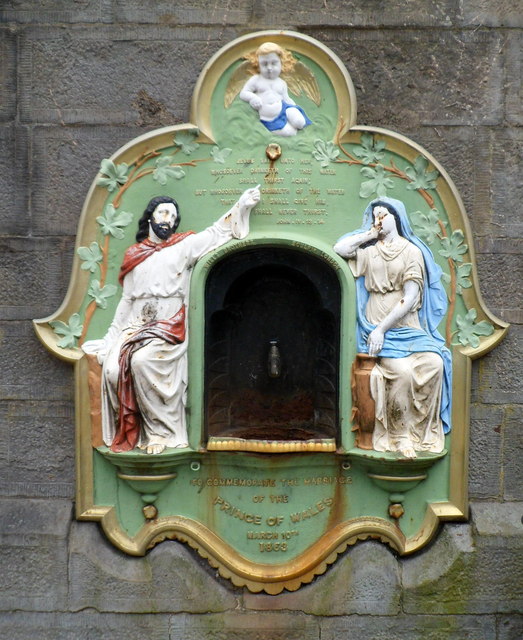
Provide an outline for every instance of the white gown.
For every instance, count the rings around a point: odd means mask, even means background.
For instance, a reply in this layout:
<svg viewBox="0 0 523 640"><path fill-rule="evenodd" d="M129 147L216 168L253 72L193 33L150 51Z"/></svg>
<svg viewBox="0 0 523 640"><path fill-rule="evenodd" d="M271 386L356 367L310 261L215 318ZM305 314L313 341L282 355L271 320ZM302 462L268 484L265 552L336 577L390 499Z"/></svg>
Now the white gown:
<svg viewBox="0 0 523 640"><path fill-rule="evenodd" d="M118 360L122 343L145 324L154 320L170 319L185 305L187 309L192 268L200 257L226 243L234 237L244 237L248 232L248 216L242 216L236 204L233 209L204 231L187 237L178 243L155 252L129 272L124 278L123 293L112 324L104 339L84 343L83 350L89 353L104 351L102 379L102 423L103 439L107 447L111 445L115 436L119 404L117 390L119 371ZM168 447L188 447L185 411L187 391L187 362L188 332L182 344L170 344L158 338L152 339L132 355L131 368L135 392L142 420L142 428L138 445L142 448L156 444Z"/></svg>
<svg viewBox="0 0 523 640"><path fill-rule="evenodd" d="M443 373L443 360L439 354L432 352L418 352L403 358L380 358L372 371L370 383L372 395L376 406L375 427L373 435L373 448L378 451L400 451L411 447L418 451L441 452L444 446L444 436L440 413ZM417 312L422 303L421 295L425 274L423 257L420 249L403 237L399 237L391 244L379 243L356 251L356 257L348 262L355 277L364 276L366 289L370 293L366 309L366 316L369 322L377 326L403 297L403 287L406 281L413 280L418 284L420 294L414 308L397 323L396 327L407 327L421 329Z"/></svg>

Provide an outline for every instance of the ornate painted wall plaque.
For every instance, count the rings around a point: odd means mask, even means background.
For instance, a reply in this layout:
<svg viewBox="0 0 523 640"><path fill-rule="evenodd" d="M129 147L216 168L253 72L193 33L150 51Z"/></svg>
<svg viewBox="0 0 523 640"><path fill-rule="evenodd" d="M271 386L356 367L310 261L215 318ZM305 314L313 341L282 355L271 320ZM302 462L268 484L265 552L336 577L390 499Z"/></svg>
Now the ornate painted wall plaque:
<svg viewBox="0 0 523 640"><path fill-rule="evenodd" d="M443 168L417 144L392 132L356 124L356 104L351 79L336 55L317 41L298 33L271 31L241 37L219 51L203 69L193 95L191 123L152 131L130 142L102 163L84 204L71 282L64 304L52 317L35 321L36 333L53 354L76 365L77 518L100 520L109 539L125 553L140 555L165 538L187 542L236 585L273 594L296 589L324 571L348 545L369 537L384 541L402 555L421 549L435 533L440 520L467 518L467 449L471 360L491 350L508 328L485 308L479 292L470 229L459 195Z"/></svg>

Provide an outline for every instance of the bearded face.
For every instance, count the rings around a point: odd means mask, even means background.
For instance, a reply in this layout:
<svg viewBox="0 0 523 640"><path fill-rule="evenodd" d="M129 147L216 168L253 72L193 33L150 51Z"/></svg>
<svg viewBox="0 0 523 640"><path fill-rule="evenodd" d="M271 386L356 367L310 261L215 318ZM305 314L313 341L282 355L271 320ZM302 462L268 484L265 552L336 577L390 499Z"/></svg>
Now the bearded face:
<svg viewBox="0 0 523 640"><path fill-rule="evenodd" d="M168 239L175 231L177 227L178 213L175 205L171 203L162 203L157 206L152 215L150 221L150 229L159 240L164 241Z"/></svg>

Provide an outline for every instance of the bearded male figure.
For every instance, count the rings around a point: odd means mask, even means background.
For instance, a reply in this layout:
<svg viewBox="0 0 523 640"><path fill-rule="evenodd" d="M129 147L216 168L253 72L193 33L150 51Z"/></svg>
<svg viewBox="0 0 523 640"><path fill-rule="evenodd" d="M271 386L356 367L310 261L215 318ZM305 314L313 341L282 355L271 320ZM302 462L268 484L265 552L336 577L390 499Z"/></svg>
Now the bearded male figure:
<svg viewBox="0 0 523 640"><path fill-rule="evenodd" d="M232 209L211 226L199 233L175 233L180 221L178 206L174 199L162 196L151 200L140 221L135 244L126 251L119 278L123 288L123 294L110 327L103 339L85 342L82 348L86 353L95 354L102 365L102 426L104 443L116 452L130 451L137 446L151 454L161 453L166 447L184 448L188 446L185 410L187 390L187 323L186 314L192 269L199 258L234 238L244 238L248 233L250 212L260 199L259 188L246 190Z"/></svg>

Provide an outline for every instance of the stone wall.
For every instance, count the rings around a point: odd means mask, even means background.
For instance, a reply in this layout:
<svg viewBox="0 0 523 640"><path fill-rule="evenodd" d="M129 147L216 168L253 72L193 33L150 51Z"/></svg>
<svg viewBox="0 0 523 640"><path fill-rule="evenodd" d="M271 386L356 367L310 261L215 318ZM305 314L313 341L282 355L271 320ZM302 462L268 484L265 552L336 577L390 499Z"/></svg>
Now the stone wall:
<svg viewBox="0 0 523 640"><path fill-rule="evenodd" d="M0 7L0 196L1 200L0 279L4 293L0 307L0 554L0 636L14 640L38 637L43 640L88 639L265 640L396 639L515 640L522 637L523 513L521 356L523 351L522 277L523 126L523 14L519 0L303 0L287 5L279 0L2 0ZM512 324L505 342L474 365L470 454L471 521L445 525L432 545L413 558L398 558L383 545L369 541L350 548L324 576L298 591L273 597L233 588L184 544L164 542L143 558L126 557L108 544L95 522L74 522L73 368L48 354L34 335L30 319L47 315L59 307L67 287L80 208L100 160L146 129L187 121L195 78L208 58L231 39L251 31L274 27L298 30L324 42L344 61L356 85L360 123L392 129L418 141L443 164L463 196L473 229L483 296L491 311Z"/></svg>

